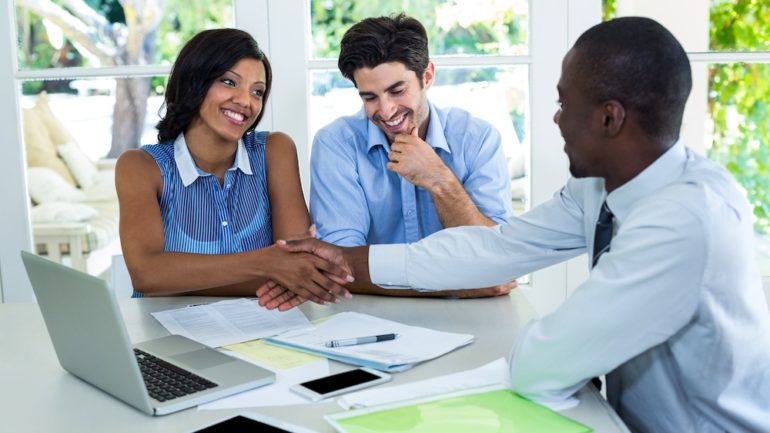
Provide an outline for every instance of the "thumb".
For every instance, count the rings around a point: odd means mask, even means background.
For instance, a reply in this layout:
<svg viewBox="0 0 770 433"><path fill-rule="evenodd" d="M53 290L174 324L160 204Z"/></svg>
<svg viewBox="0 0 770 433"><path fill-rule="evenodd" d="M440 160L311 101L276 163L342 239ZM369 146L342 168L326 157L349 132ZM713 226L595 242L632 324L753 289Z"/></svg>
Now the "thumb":
<svg viewBox="0 0 770 433"><path fill-rule="evenodd" d="M418 137L419 139L419 131L417 126L414 126L412 130L410 131L410 135L414 136L412 137Z"/></svg>

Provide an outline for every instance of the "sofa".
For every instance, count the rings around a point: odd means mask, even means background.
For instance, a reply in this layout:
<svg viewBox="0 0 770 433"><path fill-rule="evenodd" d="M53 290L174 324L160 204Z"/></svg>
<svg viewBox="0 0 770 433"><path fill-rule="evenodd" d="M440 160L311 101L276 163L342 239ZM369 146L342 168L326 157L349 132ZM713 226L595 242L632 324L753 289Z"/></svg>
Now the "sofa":
<svg viewBox="0 0 770 433"><path fill-rule="evenodd" d="M112 255L120 253L118 226L119 216L114 180L114 160L91 161L49 107L44 91L38 97L33 107L23 109L23 130L27 160L27 182L30 201L30 214L36 253L94 275L99 275L109 268Z"/></svg>

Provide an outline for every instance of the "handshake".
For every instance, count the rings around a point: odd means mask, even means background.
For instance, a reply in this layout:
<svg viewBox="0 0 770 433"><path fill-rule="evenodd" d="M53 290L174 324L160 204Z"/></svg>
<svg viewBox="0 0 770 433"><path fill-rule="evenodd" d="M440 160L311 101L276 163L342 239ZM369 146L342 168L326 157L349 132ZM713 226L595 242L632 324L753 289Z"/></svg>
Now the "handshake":
<svg viewBox="0 0 770 433"><path fill-rule="evenodd" d="M352 294L343 286L354 281L353 269L348 263L341 248L314 238L315 230L312 226L306 238L291 240L279 240L271 248L268 280L256 290L260 305L269 309L288 310L308 300L321 304L337 303L342 298L351 298ZM366 258L368 247L348 248L351 252L360 249Z"/></svg>

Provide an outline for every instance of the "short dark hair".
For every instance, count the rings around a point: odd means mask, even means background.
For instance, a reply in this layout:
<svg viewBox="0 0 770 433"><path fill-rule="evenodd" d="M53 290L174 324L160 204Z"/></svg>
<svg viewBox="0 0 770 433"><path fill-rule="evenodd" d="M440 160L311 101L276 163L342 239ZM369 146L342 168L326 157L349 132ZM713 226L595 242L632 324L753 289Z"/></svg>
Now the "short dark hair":
<svg viewBox="0 0 770 433"><path fill-rule="evenodd" d="M165 112L157 126L159 144L173 140L185 130L198 113L200 107L212 83L244 58L256 59L263 63L266 75L266 87L262 99L264 108L244 135L252 131L263 117L264 111L271 88L272 74L270 63L252 36L245 31L229 28L202 31L189 40L181 50L172 68L166 89L164 100Z"/></svg>
<svg viewBox="0 0 770 433"><path fill-rule="evenodd" d="M417 20L402 13L395 16L384 16L365 19L357 23L347 30L342 38L338 66L343 76L350 80L356 85L353 73L360 68L373 68L381 64L395 61L404 64L408 70L413 71L421 80L429 62L428 39L425 27Z"/></svg>
<svg viewBox="0 0 770 433"><path fill-rule="evenodd" d="M586 95L598 102L617 100L627 109L634 110L638 116L640 127L652 137L662 140L670 141L678 139L685 105L692 87L691 67L687 55L679 42L666 28L652 19L641 17L622 17L596 25L581 35L575 43L573 50L579 53L577 70L585 87Z"/></svg>

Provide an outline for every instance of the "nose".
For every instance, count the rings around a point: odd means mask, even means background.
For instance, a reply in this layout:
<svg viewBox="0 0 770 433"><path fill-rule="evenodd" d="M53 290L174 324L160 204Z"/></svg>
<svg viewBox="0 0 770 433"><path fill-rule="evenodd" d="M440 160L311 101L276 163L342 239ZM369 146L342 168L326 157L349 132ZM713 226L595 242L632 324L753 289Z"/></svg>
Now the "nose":
<svg viewBox="0 0 770 433"><path fill-rule="evenodd" d="M382 97L380 100L379 109L380 115L383 119L387 120L391 118L395 114L397 110L397 105L390 98L386 97Z"/></svg>
<svg viewBox="0 0 770 433"><path fill-rule="evenodd" d="M251 97L251 90L245 86L234 90L233 101L237 104L243 107L247 107L249 105Z"/></svg>
<svg viewBox="0 0 770 433"><path fill-rule="evenodd" d="M561 109L557 109L557 110L554 114L553 119L554 123L558 124L561 114Z"/></svg>

